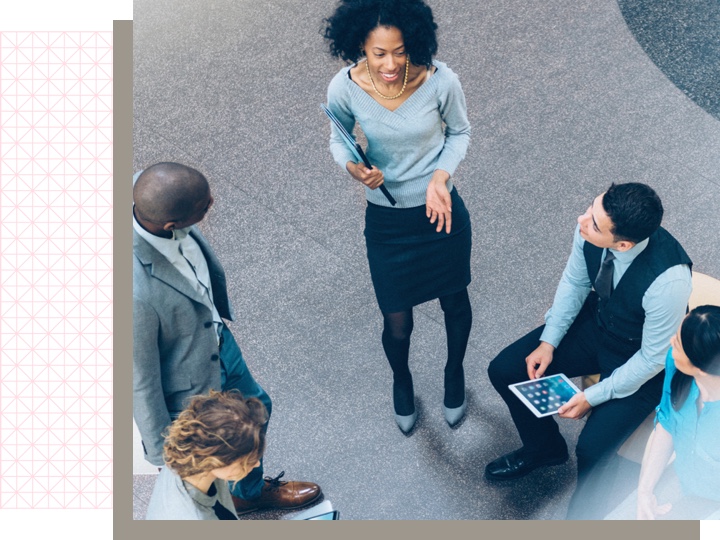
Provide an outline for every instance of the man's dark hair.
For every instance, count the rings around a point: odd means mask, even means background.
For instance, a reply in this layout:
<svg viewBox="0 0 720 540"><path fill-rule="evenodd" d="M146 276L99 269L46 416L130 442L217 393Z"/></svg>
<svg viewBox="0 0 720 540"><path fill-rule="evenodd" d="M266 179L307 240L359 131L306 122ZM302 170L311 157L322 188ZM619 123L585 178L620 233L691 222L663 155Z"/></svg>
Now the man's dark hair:
<svg viewBox="0 0 720 540"><path fill-rule="evenodd" d="M635 243L643 241L655 232L661 224L664 210L660 198L654 190L645 184L633 183L617 184L613 183L608 189L602 200L603 208L613 224L611 231L616 241L626 240Z"/></svg>
<svg viewBox="0 0 720 540"><path fill-rule="evenodd" d="M370 33L379 26L394 27L399 29L402 34L405 50L413 64L431 66L432 58L437 52L436 26L430 7L420 0L341 0L334 14L325 20L326 26L322 33L329 43L330 53L334 56L353 63L362 57L361 48Z"/></svg>

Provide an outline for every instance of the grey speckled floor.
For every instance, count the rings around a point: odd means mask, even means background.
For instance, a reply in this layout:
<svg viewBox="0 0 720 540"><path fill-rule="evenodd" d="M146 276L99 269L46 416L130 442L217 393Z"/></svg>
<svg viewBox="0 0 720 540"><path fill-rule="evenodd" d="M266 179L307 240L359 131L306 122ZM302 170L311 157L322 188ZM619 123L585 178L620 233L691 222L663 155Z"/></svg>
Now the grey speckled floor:
<svg viewBox="0 0 720 540"><path fill-rule="evenodd" d="M718 35L720 24L720 3L715 0L677 0L665 2L658 2L651 0L619 0L619 4L629 27L640 44L650 57L669 79L699 105L720 120L720 42Z"/></svg>
<svg viewBox="0 0 720 540"><path fill-rule="evenodd" d="M268 473L318 482L346 519L562 519L574 484L574 460L508 484L490 485L481 477L485 463L520 444L508 413L486 379L487 362L507 344L539 323L551 300L567 255L576 216L613 181L644 181L655 187L666 205L665 225L683 243L699 271L720 277L720 123L677 89L638 46L614 0L431 1L440 29L440 58L458 72L466 94L474 136L466 159L457 171L456 182L473 218L473 281L470 288L475 320L466 362L470 402L467 419L453 431L445 424L441 409L445 339L440 308L435 301L417 308L411 355L421 416L414 434L405 438L393 422L390 374L380 343L381 318L374 299L362 240L364 201L362 189L334 165L327 147L328 125L319 108L330 79L341 66L327 55L318 29L336 2L217 0L211 3L135 0L135 36L135 170L162 160L180 161L204 171L217 199L203 227L225 265L238 318L231 326L254 374L275 401L265 465ZM136 476L135 516L142 517L153 478ZM562 420L561 428L572 446L581 426ZM249 516L275 520L282 513Z"/></svg>

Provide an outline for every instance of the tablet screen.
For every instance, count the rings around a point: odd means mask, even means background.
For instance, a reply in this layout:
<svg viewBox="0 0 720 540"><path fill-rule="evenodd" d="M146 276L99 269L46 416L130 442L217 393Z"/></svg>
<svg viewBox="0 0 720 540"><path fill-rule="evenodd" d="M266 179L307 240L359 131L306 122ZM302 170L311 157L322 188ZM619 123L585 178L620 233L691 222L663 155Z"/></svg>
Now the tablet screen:
<svg viewBox="0 0 720 540"><path fill-rule="evenodd" d="M514 384L508 386L537 417L541 417L551 415L557 413L558 408L569 401L572 396L580 391L564 374L558 374L550 376Z"/></svg>

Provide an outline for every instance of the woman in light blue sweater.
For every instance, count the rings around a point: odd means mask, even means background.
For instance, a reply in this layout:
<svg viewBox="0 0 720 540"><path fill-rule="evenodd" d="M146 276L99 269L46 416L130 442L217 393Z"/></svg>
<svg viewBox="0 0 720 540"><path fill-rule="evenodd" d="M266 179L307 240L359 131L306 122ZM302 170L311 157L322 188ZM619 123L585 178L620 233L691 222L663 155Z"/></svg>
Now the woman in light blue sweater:
<svg viewBox="0 0 720 540"><path fill-rule="evenodd" d="M333 127L329 146L336 162L365 187L367 201L365 234L370 271L378 303L384 319L382 344L393 373L393 398L396 422L405 434L411 431L417 418L412 378L408 363L410 337L413 327L412 307L438 297L444 314L449 355L444 370L444 414L451 427L461 421L466 409L463 362L473 317L467 291L470 278L471 227L469 214L450 178L465 155L470 135L463 90L454 71L432 58L437 51L436 28L430 8L420 0L342 0L333 15L326 20L325 35L332 55L351 63L333 78L328 88L328 106L350 134L358 123L368 140L366 154L373 168L369 169L346 147L337 128ZM397 202L394 206L378 187L383 185Z"/></svg>

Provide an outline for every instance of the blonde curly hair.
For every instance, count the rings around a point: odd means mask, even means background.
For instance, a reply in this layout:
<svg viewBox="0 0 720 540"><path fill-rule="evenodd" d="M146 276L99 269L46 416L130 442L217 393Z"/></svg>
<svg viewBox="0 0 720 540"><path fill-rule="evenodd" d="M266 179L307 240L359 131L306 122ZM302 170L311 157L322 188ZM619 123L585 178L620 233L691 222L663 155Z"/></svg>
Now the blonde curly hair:
<svg viewBox="0 0 720 540"><path fill-rule="evenodd" d="M262 456L265 448L265 432L263 428L268 419L267 411L261 401L255 398L246 399L236 390L223 392L211 391L209 395L193 396L186 408L168 428L164 448L164 456L166 464L183 478L231 465L240 460L244 467L255 464Z"/></svg>

